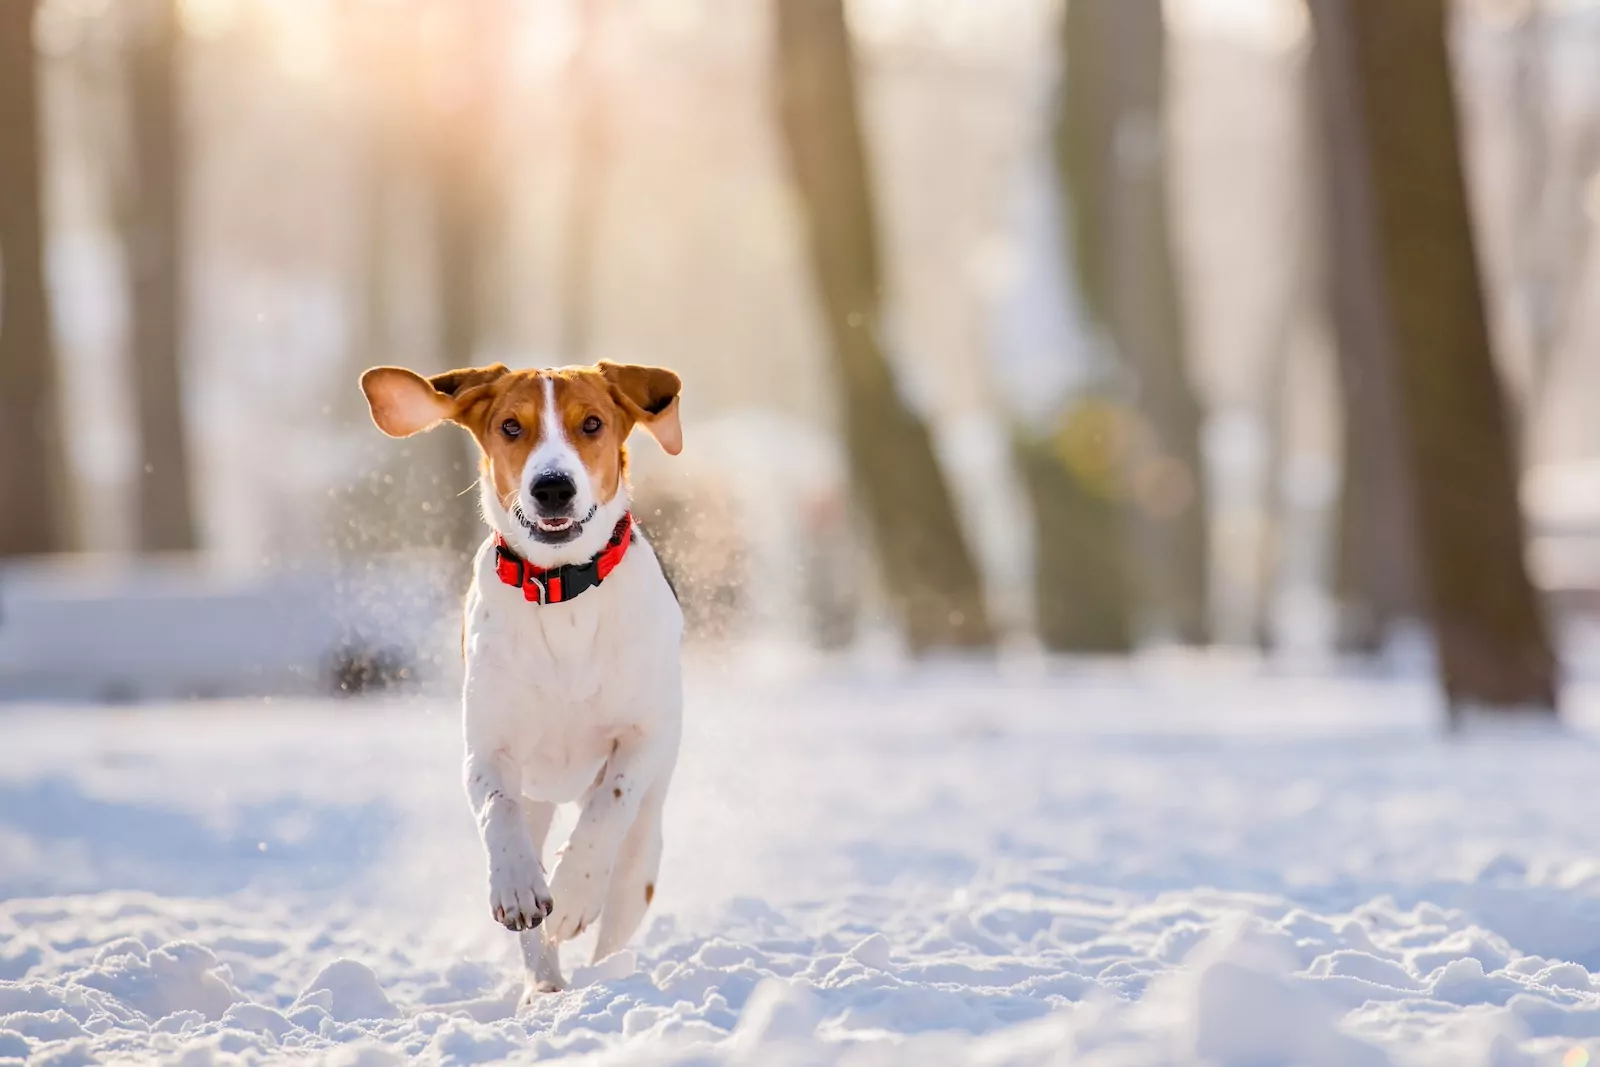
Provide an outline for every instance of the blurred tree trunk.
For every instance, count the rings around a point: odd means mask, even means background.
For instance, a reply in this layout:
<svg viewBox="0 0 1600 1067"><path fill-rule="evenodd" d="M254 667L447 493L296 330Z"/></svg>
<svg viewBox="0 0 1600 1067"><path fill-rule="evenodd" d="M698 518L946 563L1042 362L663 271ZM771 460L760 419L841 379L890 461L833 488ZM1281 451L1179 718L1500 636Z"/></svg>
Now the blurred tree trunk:
<svg viewBox="0 0 1600 1067"><path fill-rule="evenodd" d="M1351 67L1338 40L1320 39L1313 49L1309 71L1321 150L1313 150L1313 192L1322 209L1321 241L1325 298L1337 357L1342 413L1342 477L1335 532L1334 591L1339 610L1336 640L1344 651L1369 654L1379 652L1392 626L1407 619L1421 619L1412 496L1407 466L1395 460L1404 448L1394 370L1395 351L1377 241L1369 152Z"/></svg>
<svg viewBox="0 0 1600 1067"><path fill-rule="evenodd" d="M1167 183L1168 152L1165 119L1165 35L1160 0L1077 0L1067 5L1064 29L1062 104L1058 112L1057 151L1069 187L1074 255L1088 311L1130 385L1141 425L1129 441L1125 458L1130 527L1141 552L1142 595L1151 613L1179 641L1198 645L1209 641L1209 535L1200 440L1202 413L1187 374L1182 308L1173 256Z"/></svg>
<svg viewBox="0 0 1600 1067"><path fill-rule="evenodd" d="M442 370L482 362L488 335L488 283L493 277L492 255L500 205L499 188L493 177L501 67L499 50L505 46L505 9L503 0L458 0L452 6L455 49L447 49L442 65L433 72L436 107L431 166L438 360ZM450 547L469 553L483 537L476 493L462 493L476 479L476 448L469 442L459 442L450 462L456 485L448 485L440 505L446 509L447 527L443 540Z"/></svg>
<svg viewBox="0 0 1600 1067"><path fill-rule="evenodd" d="M1317 0L1311 5L1330 69L1340 69L1354 93L1368 151L1379 273L1384 288L1402 428L1400 459L1406 465L1414 498L1420 569L1437 646L1442 681L1454 722L1467 707L1554 714L1556 707L1556 665L1540 604L1528 575L1507 406L1491 354L1459 148L1458 128L1446 36L1447 0L1417 0L1402 4Z"/></svg>
<svg viewBox="0 0 1600 1067"><path fill-rule="evenodd" d="M33 35L34 0L0 0L0 502L0 557L59 551L69 542L67 471L58 405L51 318L44 271L45 229L42 196L43 148Z"/></svg>
<svg viewBox="0 0 1600 1067"><path fill-rule="evenodd" d="M185 255L183 229L185 158L180 100L181 41L174 0L144 0L131 17L126 57L132 162L131 204L124 223L139 449L138 544L145 551L190 550L197 546L191 491L182 379L185 318Z"/></svg>
<svg viewBox="0 0 1600 1067"><path fill-rule="evenodd" d="M775 0L776 72L779 117L791 171L807 226L813 270L841 394L844 435L853 482L869 517L887 590L913 650L990 645L993 638L977 570L965 544L928 431L900 394L882 344L881 276L865 146L861 131L852 52L842 0Z"/></svg>
<svg viewBox="0 0 1600 1067"><path fill-rule="evenodd" d="M1115 166L1111 201L1116 238L1109 252L1114 290L1111 316L1120 353L1135 376L1138 403L1155 435L1154 455L1139 458L1132 487L1141 522L1150 524L1155 557L1150 561L1160 597L1177 639L1190 645L1209 642L1209 528L1200 440L1202 412L1188 376L1185 327L1173 254L1168 193L1169 153L1165 114L1166 43L1161 0L1099 0L1111 20L1120 107L1109 158Z"/></svg>
<svg viewBox="0 0 1600 1067"><path fill-rule="evenodd" d="M560 325L560 359L568 363L591 362L592 332L592 298L595 249L608 143L608 119L601 62L603 12L602 0L581 0L579 9L580 35L570 63L571 110L569 115L571 152L563 249Z"/></svg>
<svg viewBox="0 0 1600 1067"><path fill-rule="evenodd" d="M1118 428L1121 408L1114 401L1112 383L1096 380L1069 400L1049 435L1038 438L1019 433L1013 444L1019 472L1030 499L1034 528L1035 623L1040 640L1047 649L1066 652L1126 653L1134 647L1135 627ZM1108 196L1101 153L1115 118L1111 68L1091 33L1099 22L1094 0L1069 5L1058 36L1062 71L1056 88L1051 147L1066 273L1089 320L1096 349L1106 348L1109 281L1106 264Z"/></svg>
<svg viewBox="0 0 1600 1067"><path fill-rule="evenodd" d="M1057 435L1041 439L1018 436L1013 449L1021 479L1030 499L1034 528L1035 627L1043 647L1058 652L1125 654L1133 649L1134 629L1122 507L1109 487L1073 462L1068 442L1081 438L1097 409L1107 411L1103 401L1084 397L1063 413Z"/></svg>

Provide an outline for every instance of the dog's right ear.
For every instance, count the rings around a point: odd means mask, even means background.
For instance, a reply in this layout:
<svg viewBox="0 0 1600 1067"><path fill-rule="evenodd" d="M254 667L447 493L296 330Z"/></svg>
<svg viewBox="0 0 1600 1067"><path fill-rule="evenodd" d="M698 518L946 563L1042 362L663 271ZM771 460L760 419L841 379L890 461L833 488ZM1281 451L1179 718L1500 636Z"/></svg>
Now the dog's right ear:
<svg viewBox="0 0 1600 1067"><path fill-rule="evenodd" d="M509 371L502 363L487 367L452 370L427 378L404 368L384 366L369 369L361 376L360 385L368 401L373 421L381 431L392 437L406 437L430 429L445 420L458 420L463 412L473 406L483 386L490 384Z"/></svg>
<svg viewBox="0 0 1600 1067"><path fill-rule="evenodd" d="M440 392L426 379L412 371L399 367L381 366L367 370L360 379L360 384L368 402L372 419L380 430L391 437L406 437L431 428L454 413L454 403L449 396Z"/></svg>

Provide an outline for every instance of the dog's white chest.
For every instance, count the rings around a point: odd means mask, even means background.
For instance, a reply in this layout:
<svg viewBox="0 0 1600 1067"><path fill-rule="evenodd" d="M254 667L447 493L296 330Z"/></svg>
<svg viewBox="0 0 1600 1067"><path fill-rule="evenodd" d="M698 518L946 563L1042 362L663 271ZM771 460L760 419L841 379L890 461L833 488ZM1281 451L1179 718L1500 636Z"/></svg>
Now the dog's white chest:
<svg viewBox="0 0 1600 1067"><path fill-rule="evenodd" d="M491 742L522 769L524 793L539 800L566 801L581 797L619 741L651 725L664 702L649 697L652 682L677 690L676 654L678 623L653 617L660 612L659 597L641 596L656 565L646 546L639 545L605 583L568 602L554 605L529 604L518 589L499 584L492 572L479 571L479 585L469 600L467 641L469 714L466 726L470 745ZM661 677L663 662L673 665L669 677Z"/></svg>
<svg viewBox="0 0 1600 1067"><path fill-rule="evenodd" d="M554 605L512 604L485 619L484 641L505 654L508 680L514 679L526 692L542 701L577 703L592 700L603 688L599 663L606 658L600 645L600 612L581 598L570 603ZM600 591L590 593L591 600Z"/></svg>

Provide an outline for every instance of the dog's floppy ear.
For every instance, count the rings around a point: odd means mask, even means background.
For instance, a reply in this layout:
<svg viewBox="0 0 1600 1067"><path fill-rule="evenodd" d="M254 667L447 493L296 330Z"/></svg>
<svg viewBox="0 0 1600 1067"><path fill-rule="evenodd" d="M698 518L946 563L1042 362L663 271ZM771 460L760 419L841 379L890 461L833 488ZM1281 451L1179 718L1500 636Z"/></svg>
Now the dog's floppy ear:
<svg viewBox="0 0 1600 1067"><path fill-rule="evenodd" d="M679 414L679 398L681 382L677 374L664 368L618 364L602 360L596 365L608 382L613 396L629 415L652 435L669 455L678 455L682 449L682 432Z"/></svg>
<svg viewBox="0 0 1600 1067"><path fill-rule="evenodd" d="M502 363L487 367L452 370L427 378L404 368L384 366L368 369L359 380L368 402L374 423L386 434L393 437L406 437L430 429L445 420L460 421L463 414L472 407L484 387L509 372Z"/></svg>
<svg viewBox="0 0 1600 1067"><path fill-rule="evenodd" d="M509 368L500 362L485 367L455 369L431 376L428 380L431 386L439 392L458 399L465 399L464 394L469 390L479 386L489 384L509 373Z"/></svg>

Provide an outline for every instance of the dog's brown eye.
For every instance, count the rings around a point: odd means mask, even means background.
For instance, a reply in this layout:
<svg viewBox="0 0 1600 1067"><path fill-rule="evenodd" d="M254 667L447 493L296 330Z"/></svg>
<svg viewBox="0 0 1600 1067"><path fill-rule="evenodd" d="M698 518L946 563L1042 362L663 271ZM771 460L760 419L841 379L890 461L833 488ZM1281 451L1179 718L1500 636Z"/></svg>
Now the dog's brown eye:
<svg viewBox="0 0 1600 1067"><path fill-rule="evenodd" d="M602 428L603 424L599 417L592 415L586 418L582 424L581 428L584 433L588 435L593 435L599 433Z"/></svg>
<svg viewBox="0 0 1600 1067"><path fill-rule="evenodd" d="M515 418L508 418L502 422L500 429L504 436L510 439L514 439L520 436L522 432L521 424Z"/></svg>

